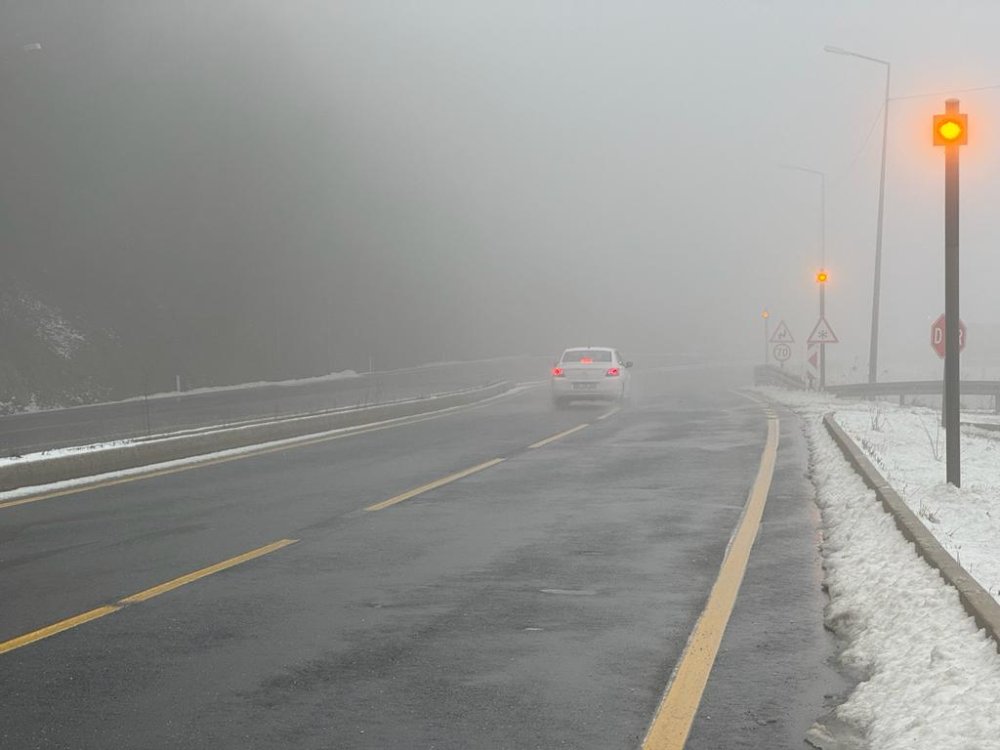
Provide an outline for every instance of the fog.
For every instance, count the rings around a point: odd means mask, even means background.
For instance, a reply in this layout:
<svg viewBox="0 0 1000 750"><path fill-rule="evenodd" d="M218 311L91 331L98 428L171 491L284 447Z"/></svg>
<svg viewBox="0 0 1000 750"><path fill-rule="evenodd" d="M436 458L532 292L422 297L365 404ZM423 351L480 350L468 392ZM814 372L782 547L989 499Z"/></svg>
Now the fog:
<svg viewBox="0 0 1000 750"><path fill-rule="evenodd" d="M890 373L941 367L928 344L930 322L943 310L943 154L930 145L930 118L953 91L970 117L970 143L962 152L962 310L970 332L965 364L983 369L1000 364L996 203L1000 198L1000 87L1000 6L990 2L496 2L356 2L4 0L0 13L0 238L8 294L21 284L88 330L110 331L158 379L182 372L201 383L522 353L545 354L586 343L618 346L628 353L685 352L747 362L762 358L761 308L788 322L801 344L816 318L817 292L811 276L821 263L819 179L786 164L826 173L827 316L842 341L828 355L838 379L863 378L867 368L884 77L883 66L823 51L830 44L892 62L892 102L890 106L884 246L881 369Z"/></svg>

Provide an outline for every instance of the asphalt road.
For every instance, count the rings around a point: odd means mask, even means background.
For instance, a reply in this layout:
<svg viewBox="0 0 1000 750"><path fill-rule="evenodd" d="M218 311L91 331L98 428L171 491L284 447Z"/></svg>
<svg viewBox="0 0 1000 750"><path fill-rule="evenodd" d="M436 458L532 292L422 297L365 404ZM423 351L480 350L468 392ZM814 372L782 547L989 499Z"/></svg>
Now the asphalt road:
<svg viewBox="0 0 1000 750"><path fill-rule="evenodd" d="M93 620L0 654L0 748L638 748L702 609L758 468L767 427L760 406L730 391L749 374L716 370L644 371L637 365L635 403L618 413L606 406L552 410L543 389L534 389L449 416L0 510L0 644L86 612ZM778 465L757 546L687 748L802 748L804 732L845 687L828 665L833 646L822 628L816 522L797 425L784 414ZM176 578L283 540L298 540L190 582ZM483 469L409 498L406 493L472 467Z"/></svg>

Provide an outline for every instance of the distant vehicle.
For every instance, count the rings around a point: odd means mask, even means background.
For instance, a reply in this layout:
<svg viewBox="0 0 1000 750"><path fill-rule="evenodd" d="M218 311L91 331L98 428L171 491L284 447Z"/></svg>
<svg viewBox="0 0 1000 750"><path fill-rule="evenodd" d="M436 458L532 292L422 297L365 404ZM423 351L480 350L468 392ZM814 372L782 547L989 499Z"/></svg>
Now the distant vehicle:
<svg viewBox="0 0 1000 750"><path fill-rule="evenodd" d="M616 349L604 347L587 347L566 349L551 371L551 390L553 402L558 408L573 400L605 400L624 401L629 395L630 374L628 370L634 364L625 360Z"/></svg>

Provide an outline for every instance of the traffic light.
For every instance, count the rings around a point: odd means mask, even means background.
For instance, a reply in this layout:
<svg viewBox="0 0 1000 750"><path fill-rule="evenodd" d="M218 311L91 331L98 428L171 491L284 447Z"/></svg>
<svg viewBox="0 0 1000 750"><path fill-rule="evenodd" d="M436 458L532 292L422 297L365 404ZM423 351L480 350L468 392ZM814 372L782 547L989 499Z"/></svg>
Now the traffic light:
<svg viewBox="0 0 1000 750"><path fill-rule="evenodd" d="M936 146L967 145L967 115L956 113L936 114L933 118L933 141Z"/></svg>
<svg viewBox="0 0 1000 750"><path fill-rule="evenodd" d="M762 311L761 316L763 319L767 319L769 316L769 311L765 309L765 310Z"/></svg>
<svg viewBox="0 0 1000 750"><path fill-rule="evenodd" d="M827 272L824 269L816 273L816 282L820 284L825 284L828 280L829 277Z"/></svg>

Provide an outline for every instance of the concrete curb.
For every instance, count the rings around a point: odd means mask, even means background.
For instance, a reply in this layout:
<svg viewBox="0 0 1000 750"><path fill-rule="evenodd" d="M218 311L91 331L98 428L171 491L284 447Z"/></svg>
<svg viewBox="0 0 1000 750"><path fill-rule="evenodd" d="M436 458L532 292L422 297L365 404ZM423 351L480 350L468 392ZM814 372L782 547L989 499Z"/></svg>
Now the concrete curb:
<svg viewBox="0 0 1000 750"><path fill-rule="evenodd" d="M470 404L500 395L513 388L513 384L505 381L490 386L449 394L346 411L324 413L232 428L221 428L212 432L164 438L32 461L16 462L0 467L0 492L129 469L227 450L417 415Z"/></svg>
<svg viewBox="0 0 1000 750"><path fill-rule="evenodd" d="M929 565L938 570L942 577L957 590L962 604L969 615L973 617L978 627L983 628L1000 651L1000 604L970 575L948 553L881 475L875 467L836 421L832 413L827 413L823 419L824 425L851 465L874 492L884 507L893 517L897 526L905 538L914 544L918 553Z"/></svg>

